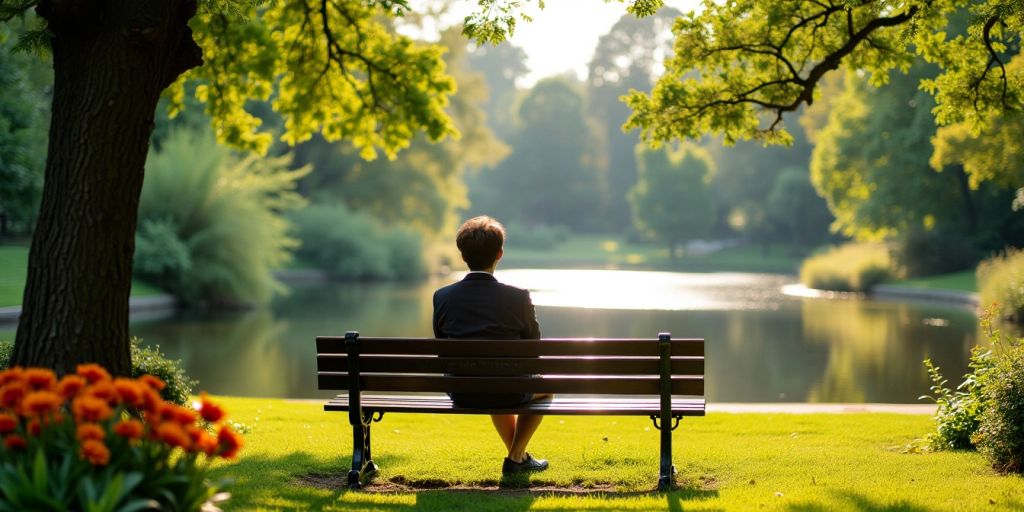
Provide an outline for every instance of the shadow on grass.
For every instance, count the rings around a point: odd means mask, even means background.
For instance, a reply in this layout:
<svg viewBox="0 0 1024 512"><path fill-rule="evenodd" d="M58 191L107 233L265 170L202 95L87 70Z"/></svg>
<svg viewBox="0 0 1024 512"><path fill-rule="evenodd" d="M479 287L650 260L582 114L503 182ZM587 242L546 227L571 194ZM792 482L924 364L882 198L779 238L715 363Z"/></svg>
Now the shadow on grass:
<svg viewBox="0 0 1024 512"><path fill-rule="evenodd" d="M249 510L261 508L284 510L319 510L327 508L356 508L391 512L413 510L527 511L536 499L544 497L589 497L607 501L587 510L610 511L622 510L616 499L650 497L665 501L668 510L675 512L692 509L695 504L718 496L718 489L709 489L699 480L681 480L679 489L660 495L654 491L615 491L612 484L592 486L559 486L537 479L531 480L529 475L519 475L500 481L487 481L464 484L437 481L421 482L397 475L386 480L382 478L371 479L362 491L350 491L347 487L348 458L342 457L321 458L302 451L278 457L258 456L244 457L238 463L214 467L211 475L213 480L229 479L232 496L226 507L232 510ZM558 503L545 505L553 510L572 510L575 502L568 500L563 508ZM389 462L390 457L380 457L381 466Z"/></svg>
<svg viewBox="0 0 1024 512"><path fill-rule="evenodd" d="M927 507L913 504L904 500L893 503L884 503L863 494L846 491L835 491L834 494L838 500L847 502L857 510L867 512L927 512L933 510ZM830 511L837 505L833 502L828 504L810 503L798 503L788 506L788 510L799 512L807 512Z"/></svg>

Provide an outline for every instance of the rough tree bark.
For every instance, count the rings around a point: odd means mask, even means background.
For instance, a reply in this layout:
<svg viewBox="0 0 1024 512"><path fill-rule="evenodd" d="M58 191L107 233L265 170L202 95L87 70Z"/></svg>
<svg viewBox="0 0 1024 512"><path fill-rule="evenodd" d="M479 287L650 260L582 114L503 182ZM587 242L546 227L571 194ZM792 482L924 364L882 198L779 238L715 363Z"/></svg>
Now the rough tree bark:
<svg viewBox="0 0 1024 512"><path fill-rule="evenodd" d="M187 24L196 11L196 0L40 0L36 12L47 20L54 36L52 41L55 82L44 186L38 221L31 245L26 286L12 363L25 366L44 366L65 374L84 362L98 362L120 376L130 374L128 308L137 213L147 152L159 94L182 73L202 63L202 55Z"/></svg>

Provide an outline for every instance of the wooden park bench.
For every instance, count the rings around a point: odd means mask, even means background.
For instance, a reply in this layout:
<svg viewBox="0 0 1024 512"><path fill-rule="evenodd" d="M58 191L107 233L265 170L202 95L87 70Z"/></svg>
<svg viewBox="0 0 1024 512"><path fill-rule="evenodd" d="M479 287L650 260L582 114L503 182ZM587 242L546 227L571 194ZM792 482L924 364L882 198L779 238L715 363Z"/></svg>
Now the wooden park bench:
<svg viewBox="0 0 1024 512"><path fill-rule="evenodd" d="M349 391L330 400L323 408L327 411L347 411L353 431L352 468L348 475L348 486L359 489L366 476L378 470L371 456L371 423L380 421L385 413L502 414L589 415L648 415L661 434L659 490L668 490L672 483L671 434L683 416L703 416L705 412L704 385L704 341L700 339L671 339L670 333L660 333L657 339L554 339L532 340L472 340L360 337L356 331L343 336L317 336L318 388ZM554 399L537 401L512 408L465 408L455 406L447 395L426 395L421 392L556 393Z"/></svg>

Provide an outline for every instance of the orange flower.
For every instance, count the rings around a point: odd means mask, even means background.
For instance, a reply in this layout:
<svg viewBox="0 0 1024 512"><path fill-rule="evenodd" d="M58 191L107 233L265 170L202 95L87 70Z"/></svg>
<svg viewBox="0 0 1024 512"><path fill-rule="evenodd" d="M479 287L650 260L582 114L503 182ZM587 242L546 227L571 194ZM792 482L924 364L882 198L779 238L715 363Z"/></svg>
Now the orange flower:
<svg viewBox="0 0 1024 512"><path fill-rule="evenodd" d="M33 437L37 437L40 435L42 426L38 419L32 419L27 423L26 428L27 432Z"/></svg>
<svg viewBox="0 0 1024 512"><path fill-rule="evenodd" d="M113 411L107 402L92 396L85 395L75 398L72 404L72 410L77 421L99 422L108 419L113 415Z"/></svg>
<svg viewBox="0 0 1024 512"><path fill-rule="evenodd" d="M40 368L30 368L24 371L24 378L32 389L37 390L51 390L55 386L57 381L55 375L51 370Z"/></svg>
<svg viewBox="0 0 1024 512"><path fill-rule="evenodd" d="M157 438L169 445L173 447L180 447L184 449L188 449L191 441L190 438L180 425L173 423L163 423L157 427L156 432Z"/></svg>
<svg viewBox="0 0 1024 512"><path fill-rule="evenodd" d="M198 418L198 412L192 409L175 405L171 411L173 411L173 420L182 425L183 426L192 425Z"/></svg>
<svg viewBox="0 0 1024 512"><path fill-rule="evenodd" d="M7 449L12 450L16 450L25 449L27 446L27 441L22 437L16 434L11 434L4 439L4 444Z"/></svg>
<svg viewBox="0 0 1024 512"><path fill-rule="evenodd" d="M57 412L63 403L63 398L59 395L51 391L34 391L27 394L24 398L21 404L21 410L24 415L30 417L40 417Z"/></svg>
<svg viewBox="0 0 1024 512"><path fill-rule="evenodd" d="M14 416L10 414L6 413L0 413L0 434L6 434L11 432L15 430L18 424L18 419Z"/></svg>
<svg viewBox="0 0 1024 512"><path fill-rule="evenodd" d="M164 381L159 378L149 374L145 374L140 377L136 380L146 385L155 391L162 391L166 385Z"/></svg>
<svg viewBox="0 0 1024 512"><path fill-rule="evenodd" d="M142 407L147 413L158 414L159 409L163 402L158 392L155 391L147 386L139 386L142 394Z"/></svg>
<svg viewBox="0 0 1024 512"><path fill-rule="evenodd" d="M102 441L104 438L106 433L100 425L93 423L81 423L76 430L76 437L81 441L93 440Z"/></svg>
<svg viewBox="0 0 1024 512"><path fill-rule="evenodd" d="M196 451L201 451L207 455L212 457L216 453L218 446L217 438L204 431L195 442L194 445Z"/></svg>
<svg viewBox="0 0 1024 512"><path fill-rule="evenodd" d="M97 364L92 363L88 364L77 365L76 373L80 376L84 377L89 383L93 383L104 380L110 380L111 378L110 374L101 366Z"/></svg>
<svg viewBox="0 0 1024 512"><path fill-rule="evenodd" d="M219 455L227 459L231 459L235 457L243 444L242 437L226 425L222 425L218 431L217 440L219 448Z"/></svg>
<svg viewBox="0 0 1024 512"><path fill-rule="evenodd" d="M132 419L128 420L123 420L114 425L114 431L115 433L123 437L130 439L141 439L144 430L144 426L140 421Z"/></svg>
<svg viewBox="0 0 1024 512"><path fill-rule="evenodd" d="M85 379L78 375L70 374L63 377L58 384L58 391L64 398L70 398L77 394L79 391L85 387L86 383Z"/></svg>
<svg viewBox="0 0 1024 512"><path fill-rule="evenodd" d="M117 392L122 402L138 408L144 404L144 398L140 384L130 379L122 378L117 378L113 381L113 385Z"/></svg>
<svg viewBox="0 0 1024 512"><path fill-rule="evenodd" d="M199 413L205 421L212 423L218 422L226 416L225 411L218 405L208 399L208 394L204 392L200 394L199 409Z"/></svg>
<svg viewBox="0 0 1024 512"><path fill-rule="evenodd" d="M14 382L18 382L22 380L24 375L24 370L20 367L17 366L0 372L0 386L3 386L9 383Z"/></svg>
<svg viewBox="0 0 1024 512"><path fill-rule="evenodd" d="M112 406L117 405L120 397L113 383L109 381L97 381L84 389L83 393L103 400Z"/></svg>
<svg viewBox="0 0 1024 512"><path fill-rule="evenodd" d="M81 450L81 456L94 465L104 466L109 462L110 452L108 448L100 441L92 439L82 441Z"/></svg>
<svg viewBox="0 0 1024 512"><path fill-rule="evenodd" d="M23 398L28 393L28 387L23 381L13 381L0 388L0 406L8 409L17 410Z"/></svg>

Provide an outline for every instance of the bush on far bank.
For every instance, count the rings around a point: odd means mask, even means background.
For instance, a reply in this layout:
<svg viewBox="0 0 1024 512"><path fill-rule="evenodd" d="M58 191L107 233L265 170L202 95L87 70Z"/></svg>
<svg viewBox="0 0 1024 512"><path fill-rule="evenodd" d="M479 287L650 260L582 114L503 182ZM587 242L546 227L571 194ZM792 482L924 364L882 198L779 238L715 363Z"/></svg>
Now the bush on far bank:
<svg viewBox="0 0 1024 512"><path fill-rule="evenodd" d="M424 244L420 234L410 228L382 226L371 217L349 209L342 204L315 204L291 214L290 218L297 228L295 233L302 243L295 254L326 272L334 279L413 279L425 277L427 273L424 257Z"/></svg>
<svg viewBox="0 0 1024 512"><path fill-rule="evenodd" d="M980 263L976 271L979 294L981 304L999 304L997 313L1000 317L1018 322L1024 321L1024 251L1017 249L1009 249L1003 253L996 255Z"/></svg>
<svg viewBox="0 0 1024 512"><path fill-rule="evenodd" d="M800 281L807 287L815 289L850 292L867 292L875 285L893 278L897 276L890 253L890 249L884 244L864 243L848 243L830 249L826 252L807 258L803 263L800 270Z"/></svg>

